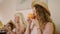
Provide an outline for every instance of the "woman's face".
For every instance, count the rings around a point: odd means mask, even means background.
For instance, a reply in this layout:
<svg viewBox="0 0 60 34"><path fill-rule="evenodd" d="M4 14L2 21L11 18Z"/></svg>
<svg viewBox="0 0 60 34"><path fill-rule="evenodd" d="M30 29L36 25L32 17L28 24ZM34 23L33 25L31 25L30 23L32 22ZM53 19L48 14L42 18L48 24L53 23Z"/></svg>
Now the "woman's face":
<svg viewBox="0 0 60 34"><path fill-rule="evenodd" d="M18 16L15 17L15 22L19 23L20 19L20 17Z"/></svg>

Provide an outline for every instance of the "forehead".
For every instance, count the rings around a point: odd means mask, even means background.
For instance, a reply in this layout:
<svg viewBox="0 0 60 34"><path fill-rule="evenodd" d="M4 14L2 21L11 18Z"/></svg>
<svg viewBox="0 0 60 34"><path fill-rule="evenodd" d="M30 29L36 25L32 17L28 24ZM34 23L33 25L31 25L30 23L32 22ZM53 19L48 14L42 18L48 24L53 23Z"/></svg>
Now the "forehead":
<svg viewBox="0 0 60 34"><path fill-rule="evenodd" d="M20 18L20 16L18 15L13 16L16 17Z"/></svg>
<svg viewBox="0 0 60 34"><path fill-rule="evenodd" d="M13 16L20 16L20 14L16 14Z"/></svg>
<svg viewBox="0 0 60 34"><path fill-rule="evenodd" d="M15 16L15 18L20 18L20 16Z"/></svg>

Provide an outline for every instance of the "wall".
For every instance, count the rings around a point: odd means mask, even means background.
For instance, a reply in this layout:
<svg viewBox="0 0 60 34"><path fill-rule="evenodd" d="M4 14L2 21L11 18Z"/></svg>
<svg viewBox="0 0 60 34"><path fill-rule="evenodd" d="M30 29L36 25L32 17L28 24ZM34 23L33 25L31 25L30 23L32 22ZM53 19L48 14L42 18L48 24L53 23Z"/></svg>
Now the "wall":
<svg viewBox="0 0 60 34"><path fill-rule="evenodd" d="M0 13L1 18L0 16L1 19L0 20L2 20L3 24L6 24L9 20L13 18L14 17L12 17L16 10L16 2L18 1L14 0L4 0L1 5L0 8L1 6L0 10L1 8Z"/></svg>
<svg viewBox="0 0 60 34"><path fill-rule="evenodd" d="M52 18L56 26L58 32L60 33L60 26L59 28L60 24L60 0L49 0L48 3L49 8L52 15Z"/></svg>

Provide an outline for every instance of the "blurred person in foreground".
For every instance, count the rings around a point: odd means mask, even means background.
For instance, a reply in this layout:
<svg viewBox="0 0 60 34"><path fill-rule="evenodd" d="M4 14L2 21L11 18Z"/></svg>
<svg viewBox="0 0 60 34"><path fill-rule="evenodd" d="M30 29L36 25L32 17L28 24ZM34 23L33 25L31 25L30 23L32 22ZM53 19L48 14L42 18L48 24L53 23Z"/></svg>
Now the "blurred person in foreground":
<svg viewBox="0 0 60 34"><path fill-rule="evenodd" d="M27 29L25 28L26 27L25 21L22 13L16 13L14 17L16 18L15 18L13 23L8 23L8 25L6 24L6 27L5 28L6 28L6 30L8 31L8 34L24 34L25 33L25 29ZM12 27L12 29L11 28L8 28L10 26ZM10 24L12 24L10 25ZM12 26L11 25L12 25Z"/></svg>
<svg viewBox="0 0 60 34"><path fill-rule="evenodd" d="M32 16L28 17L27 22L26 34L55 34L56 33L55 26L55 25L51 18L51 15L46 4L42 2L36 1L35 0L32 4L33 14L34 15L36 16L32 18L30 17ZM33 25L31 24L33 23ZM31 26L32 25L32 28Z"/></svg>

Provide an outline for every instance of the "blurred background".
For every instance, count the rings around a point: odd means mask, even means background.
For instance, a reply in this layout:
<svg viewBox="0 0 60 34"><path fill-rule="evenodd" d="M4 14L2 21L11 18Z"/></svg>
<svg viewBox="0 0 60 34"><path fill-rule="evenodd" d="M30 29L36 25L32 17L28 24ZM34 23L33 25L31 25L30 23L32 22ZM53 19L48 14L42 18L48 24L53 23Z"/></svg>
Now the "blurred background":
<svg viewBox="0 0 60 34"><path fill-rule="evenodd" d="M0 0L0 22L1 20L4 26L10 19L14 19L14 14L18 12L20 12L24 14L25 20L27 15L29 12L33 12L32 11L31 5L32 1L35 1L33 0ZM48 6L51 13L51 16L56 26L57 32L60 33L60 0L39 0L45 2Z"/></svg>

